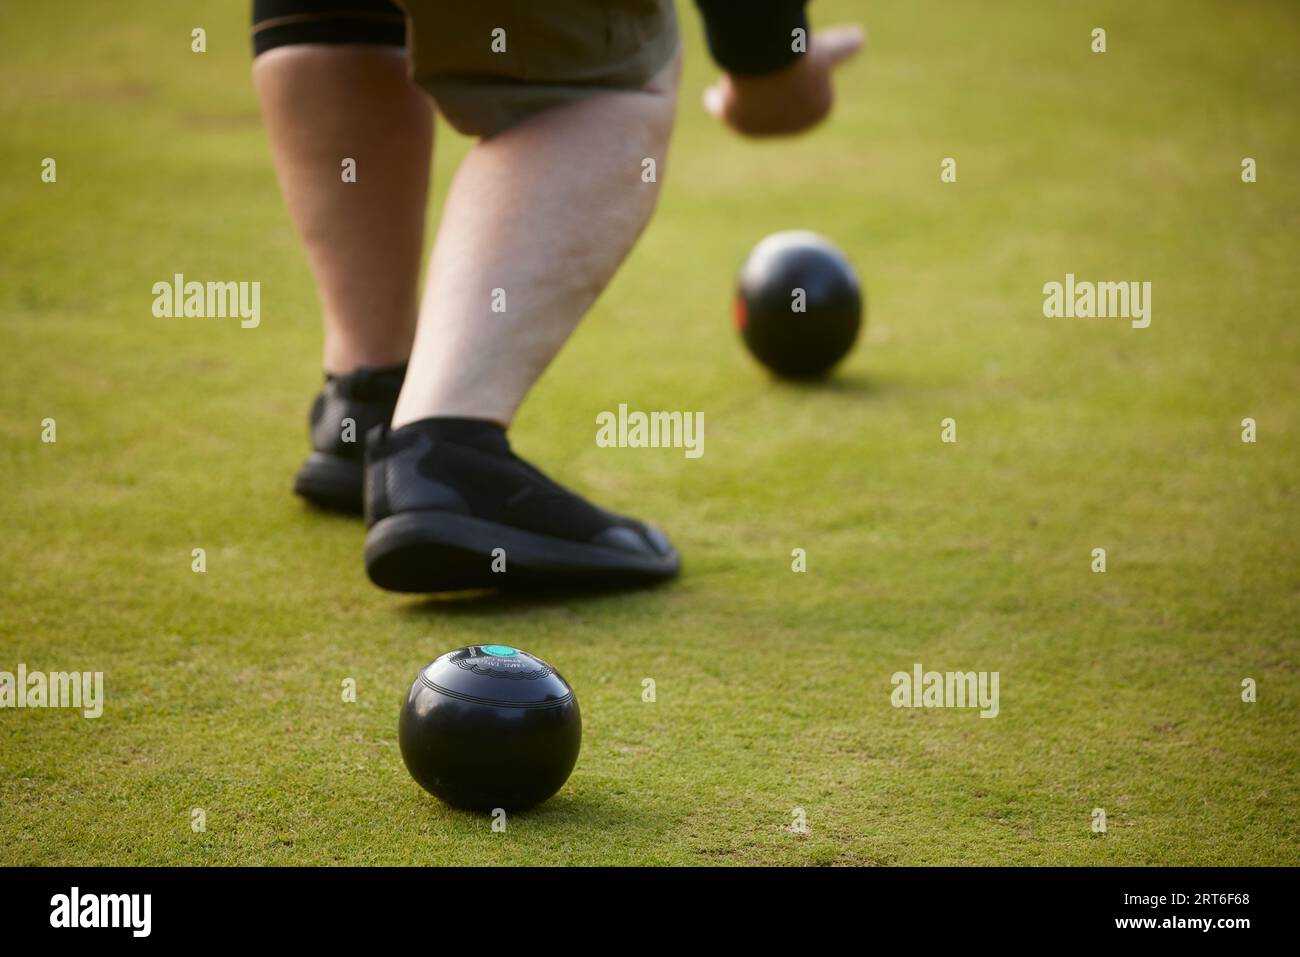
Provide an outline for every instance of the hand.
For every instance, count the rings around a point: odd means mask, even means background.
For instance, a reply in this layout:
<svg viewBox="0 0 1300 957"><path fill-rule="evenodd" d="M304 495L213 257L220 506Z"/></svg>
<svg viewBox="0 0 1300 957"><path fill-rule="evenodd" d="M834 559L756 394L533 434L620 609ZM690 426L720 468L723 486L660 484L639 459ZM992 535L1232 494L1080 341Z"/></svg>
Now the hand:
<svg viewBox="0 0 1300 957"><path fill-rule="evenodd" d="M833 100L831 72L840 63L854 56L865 44L865 32L857 25L840 25L812 34L807 52L802 54L790 65L775 73L753 76L724 74L717 83L704 91L704 106L709 113L743 135L757 137L794 134L812 128L829 114Z"/></svg>

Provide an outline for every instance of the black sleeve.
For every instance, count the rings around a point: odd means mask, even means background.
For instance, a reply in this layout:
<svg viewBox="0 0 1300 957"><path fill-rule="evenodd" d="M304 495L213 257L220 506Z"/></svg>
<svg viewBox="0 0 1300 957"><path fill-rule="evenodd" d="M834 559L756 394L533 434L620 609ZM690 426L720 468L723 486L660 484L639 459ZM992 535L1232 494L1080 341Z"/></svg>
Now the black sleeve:
<svg viewBox="0 0 1300 957"><path fill-rule="evenodd" d="M804 9L807 0L695 0L703 16L710 53L721 68L730 73L755 75L774 72L791 63L800 55L792 50L792 31L797 28L807 29L807 18Z"/></svg>

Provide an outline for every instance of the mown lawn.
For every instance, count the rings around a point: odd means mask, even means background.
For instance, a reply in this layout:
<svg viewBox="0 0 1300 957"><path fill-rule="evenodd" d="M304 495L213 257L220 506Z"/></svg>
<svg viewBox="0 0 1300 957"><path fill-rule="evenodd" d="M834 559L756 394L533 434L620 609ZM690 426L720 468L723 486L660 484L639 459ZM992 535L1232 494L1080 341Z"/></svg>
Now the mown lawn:
<svg viewBox="0 0 1300 957"><path fill-rule="evenodd" d="M1267 2L814 2L816 23L865 16L873 49L841 74L842 100L831 126L798 142L745 144L715 126L698 106L712 73L693 11L681 8L689 57L663 205L638 250L530 399L512 433L520 452L602 503L654 519L673 536L687 563L681 582L648 593L431 602L379 592L363 576L360 524L307 511L287 490L305 447L304 413L320 379L314 287L277 190L249 79L245 10L231 3L81 5L60 0L0 14L0 465L0 670L104 671L108 700L98 721L57 710L0 710L0 864L656 863L663 864L1299 864L1300 554L1299 128L1300 8ZM553 662L576 687L586 721L582 758L561 795L494 834L487 819L444 809L409 780L396 748L397 707L418 668L443 651L481 641L519 645ZM866 338L832 384L801 389L772 383L744 355L729 320L733 272L758 237L791 226L823 231L858 261L871 299ZM706 455L596 447L595 415L620 404L705 413ZM262 282L262 322L153 318L151 286L174 275ZM1044 318L1042 285L1065 277L1152 282L1152 324ZM1001 713L891 708L891 675L918 662L935 671L998 671ZM467 143L440 127L433 215ZM189 52L194 26L208 29L208 53ZM957 183L940 183L942 158L958 160ZM43 158L57 159L58 183L40 182ZM1242 158L1258 161L1258 183L1241 182ZM1089 51L1096 26L1108 30L1108 52ZM940 442L940 420L952 417L958 442ZM793 548L807 550L807 573L791 572ZM57 420L57 443L40 441L44 418ZM1240 441L1245 417L1257 420L1258 442ZM191 572L193 548L206 549L207 573ZM789 829L796 806L806 811L808 833ZM1241 701L1242 679L1257 681L1258 701ZM1107 549L1107 572L1089 570L1097 547ZM341 701L343 679L356 679L358 701ZM1107 833L1092 832L1093 808L1106 810Z"/></svg>

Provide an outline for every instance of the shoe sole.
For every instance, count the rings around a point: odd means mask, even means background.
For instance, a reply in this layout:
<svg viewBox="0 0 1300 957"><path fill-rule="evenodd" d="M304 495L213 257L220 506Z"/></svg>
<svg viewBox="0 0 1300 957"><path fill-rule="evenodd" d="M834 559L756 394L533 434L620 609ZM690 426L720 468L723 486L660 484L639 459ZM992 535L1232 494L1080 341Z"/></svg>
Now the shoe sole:
<svg viewBox="0 0 1300 957"><path fill-rule="evenodd" d="M386 590L409 593L435 593L484 588L592 587L609 588L654 584L677 576L681 563L675 549L664 556L640 556L620 550L559 539L460 514L442 511L415 511L395 514L379 520L368 532L364 551L366 570L372 582ZM492 571L495 549L504 549L505 571Z"/></svg>
<svg viewBox="0 0 1300 957"><path fill-rule="evenodd" d="M360 462L321 452L313 452L304 463L295 477L293 489L296 494L323 509L357 515L363 513L363 494L364 468Z"/></svg>

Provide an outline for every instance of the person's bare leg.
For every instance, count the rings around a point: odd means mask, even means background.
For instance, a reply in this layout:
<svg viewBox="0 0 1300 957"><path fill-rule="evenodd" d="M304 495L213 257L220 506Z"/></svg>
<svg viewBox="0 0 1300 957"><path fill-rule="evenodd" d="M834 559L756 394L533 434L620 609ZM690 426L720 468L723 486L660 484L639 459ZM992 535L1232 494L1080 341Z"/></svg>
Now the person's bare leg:
<svg viewBox="0 0 1300 957"><path fill-rule="evenodd" d="M448 196L431 261L413 352L392 424L394 428L429 417L448 416L487 419L508 426L520 402L614 274L649 219L658 197L659 182L642 182L643 159L652 158L662 179L675 108L679 61L672 62L643 90L605 93L544 112L474 146L460 166ZM504 291L505 311L493 311L497 289Z"/></svg>
<svg viewBox="0 0 1300 957"><path fill-rule="evenodd" d="M306 249L321 296L325 328L324 370L341 375L361 366L378 367L398 364L408 359L418 308L418 284L433 133L431 101L408 77L405 50L382 46L305 44L277 47L255 58L253 72L282 193ZM356 182L342 181L344 159L356 160Z"/></svg>

